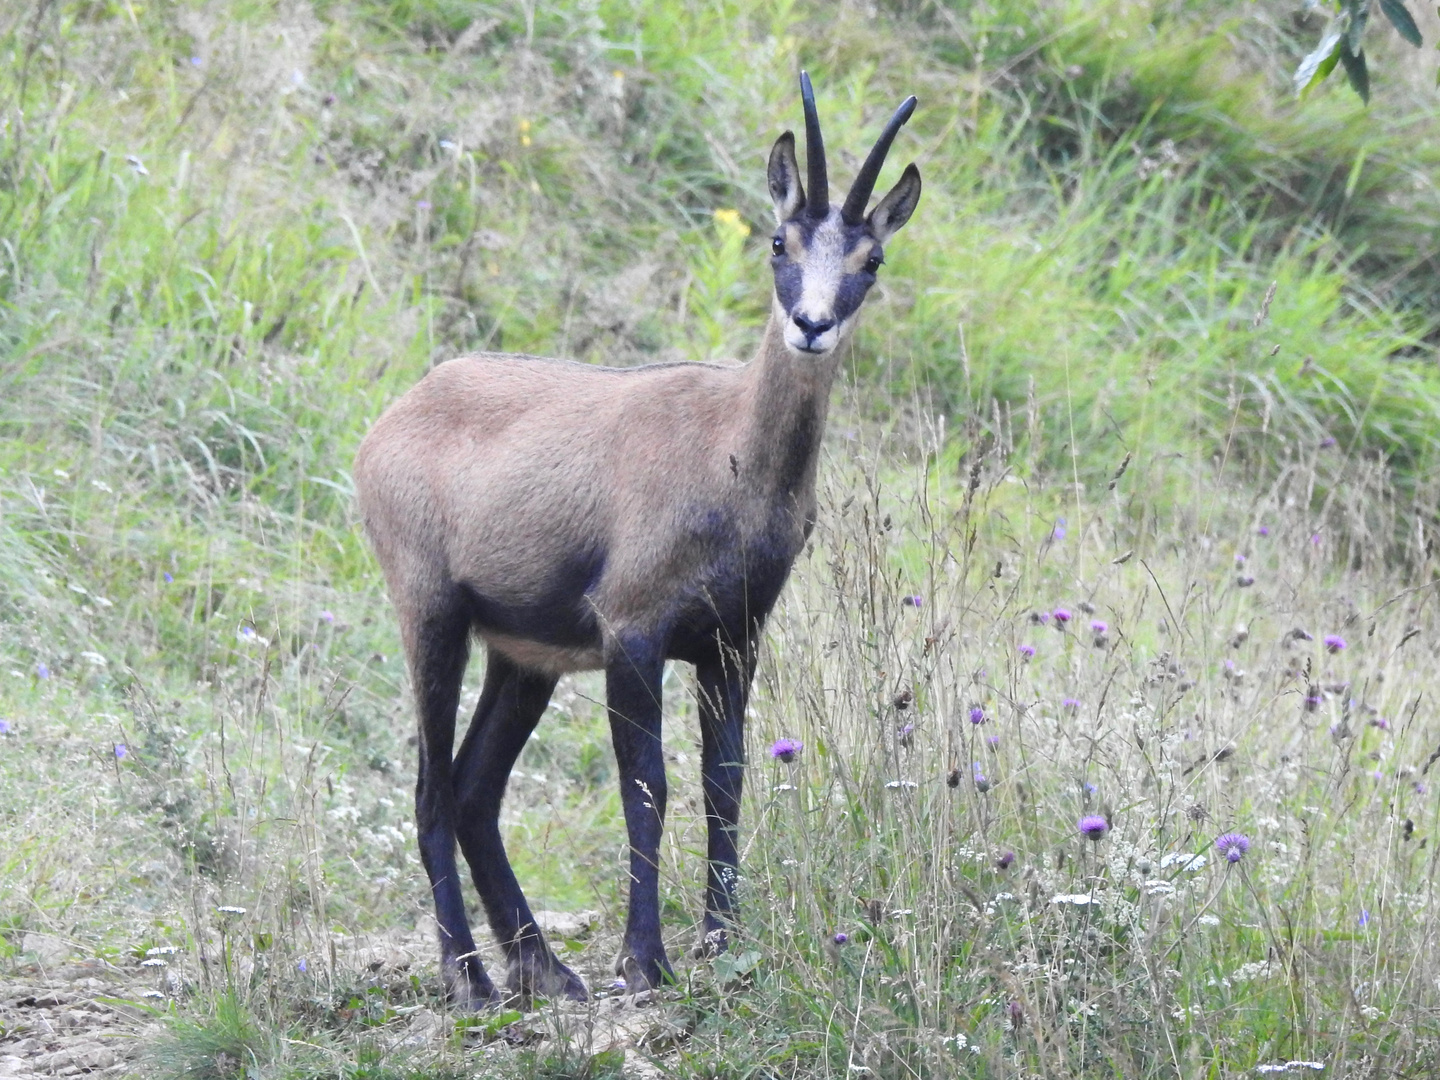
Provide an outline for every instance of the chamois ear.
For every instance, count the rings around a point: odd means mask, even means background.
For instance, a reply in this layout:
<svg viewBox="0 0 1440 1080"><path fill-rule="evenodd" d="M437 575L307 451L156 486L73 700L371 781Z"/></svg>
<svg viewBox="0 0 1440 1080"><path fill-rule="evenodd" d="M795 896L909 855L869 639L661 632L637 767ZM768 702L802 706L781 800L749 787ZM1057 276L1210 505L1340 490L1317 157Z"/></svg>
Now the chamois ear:
<svg viewBox="0 0 1440 1080"><path fill-rule="evenodd" d="M794 217L805 204L805 196L795 152L795 140L792 132L786 131L777 140L770 155L767 173L769 191L773 201L778 224L782 224Z"/></svg>
<svg viewBox="0 0 1440 1080"><path fill-rule="evenodd" d="M921 179L917 166L911 162L906 168L899 181L871 212L867 219L871 233L878 242L883 244L906 224L916 207L921 193Z"/></svg>

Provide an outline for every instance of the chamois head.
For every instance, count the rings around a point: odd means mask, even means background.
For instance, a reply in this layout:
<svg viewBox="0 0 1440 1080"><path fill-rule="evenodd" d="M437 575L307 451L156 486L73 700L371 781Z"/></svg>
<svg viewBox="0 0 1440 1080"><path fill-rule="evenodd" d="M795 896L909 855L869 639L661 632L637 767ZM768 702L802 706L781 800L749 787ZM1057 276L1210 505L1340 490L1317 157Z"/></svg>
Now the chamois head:
<svg viewBox="0 0 1440 1080"><path fill-rule="evenodd" d="M913 112L917 100L911 95L900 105L871 150L841 207L830 204L823 142L810 78L802 71L801 88L805 114L809 195L801 181L793 132L786 131L774 145L769 159L768 183L779 225L771 243L775 284L772 304L791 353L819 358L833 353L853 329L856 315L883 262L883 244L907 222L919 201L921 182L918 168L911 162L894 188L867 215L866 208L895 134Z"/></svg>

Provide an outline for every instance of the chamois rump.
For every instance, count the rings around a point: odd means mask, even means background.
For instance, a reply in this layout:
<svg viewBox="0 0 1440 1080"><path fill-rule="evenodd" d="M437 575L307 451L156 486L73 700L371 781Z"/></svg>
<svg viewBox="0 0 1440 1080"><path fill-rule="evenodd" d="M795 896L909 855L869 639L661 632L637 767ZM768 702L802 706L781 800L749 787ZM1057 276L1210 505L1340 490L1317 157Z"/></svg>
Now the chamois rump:
<svg viewBox="0 0 1440 1080"><path fill-rule="evenodd" d="M867 206L891 142L916 107L912 96L894 112L840 207L830 203L822 137L810 79L801 73L809 194L788 131L775 142L767 166L778 227L771 241L772 309L758 352L748 364L676 363L615 369L531 356L481 353L439 364L381 416L361 444L354 467L359 508L397 612L419 717L418 842L433 891L444 976L452 1002L477 1008L499 997L478 956L464 908L455 852L457 840L507 964L507 986L516 994L584 998L586 988L546 944L507 859L497 820L509 773L564 672L602 668L630 852L629 911L617 970L635 990L674 978L660 935L657 861L668 791L661 749L661 676L667 659L694 664L698 689L709 863L704 920L706 946L723 950L734 904L745 709L763 626L814 523L817 458L840 353L883 260L883 246L911 217L922 187L914 163L868 215ZM487 659L480 701L458 751L454 750L457 708L472 633L485 643Z"/></svg>

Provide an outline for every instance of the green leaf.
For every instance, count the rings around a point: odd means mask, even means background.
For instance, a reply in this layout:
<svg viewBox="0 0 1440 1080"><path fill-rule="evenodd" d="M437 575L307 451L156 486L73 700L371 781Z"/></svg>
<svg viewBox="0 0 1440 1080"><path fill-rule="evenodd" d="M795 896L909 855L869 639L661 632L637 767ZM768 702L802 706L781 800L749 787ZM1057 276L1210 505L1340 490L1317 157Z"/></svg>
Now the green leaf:
<svg viewBox="0 0 1440 1080"><path fill-rule="evenodd" d="M1369 0L1349 0L1347 5L1350 16L1346 34L1346 40L1348 51L1355 56L1361 56L1363 48L1363 36L1368 21L1369 5Z"/></svg>
<svg viewBox="0 0 1440 1080"><path fill-rule="evenodd" d="M1343 32L1338 24L1333 24L1323 37L1316 49L1304 58L1294 74L1294 82L1298 93L1303 95L1327 76L1337 63L1344 38Z"/></svg>
<svg viewBox="0 0 1440 1080"><path fill-rule="evenodd" d="M1402 0L1380 0L1380 9L1404 40L1416 47L1421 47L1423 40L1417 25Z"/></svg>
<svg viewBox="0 0 1440 1080"><path fill-rule="evenodd" d="M1346 49L1341 52L1340 60L1344 65L1349 82L1365 103L1369 102L1369 78L1364 53L1355 54Z"/></svg>

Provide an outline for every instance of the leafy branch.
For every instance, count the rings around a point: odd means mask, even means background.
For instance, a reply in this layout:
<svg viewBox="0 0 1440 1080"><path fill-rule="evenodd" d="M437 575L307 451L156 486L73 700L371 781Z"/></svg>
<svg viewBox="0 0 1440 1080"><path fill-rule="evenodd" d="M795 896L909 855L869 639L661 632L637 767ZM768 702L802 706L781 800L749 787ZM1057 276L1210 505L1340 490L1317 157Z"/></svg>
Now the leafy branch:
<svg viewBox="0 0 1440 1080"><path fill-rule="evenodd" d="M1334 0L1335 11L1317 47L1302 60L1294 75L1297 92L1303 96L1326 78L1338 64L1343 65L1349 83L1366 103L1369 99L1369 73L1363 47L1363 40L1372 7L1372 0ZM1418 48L1423 45L1422 35L1404 0L1378 0L1378 8L1404 40ZM1440 86L1440 72L1436 83Z"/></svg>

